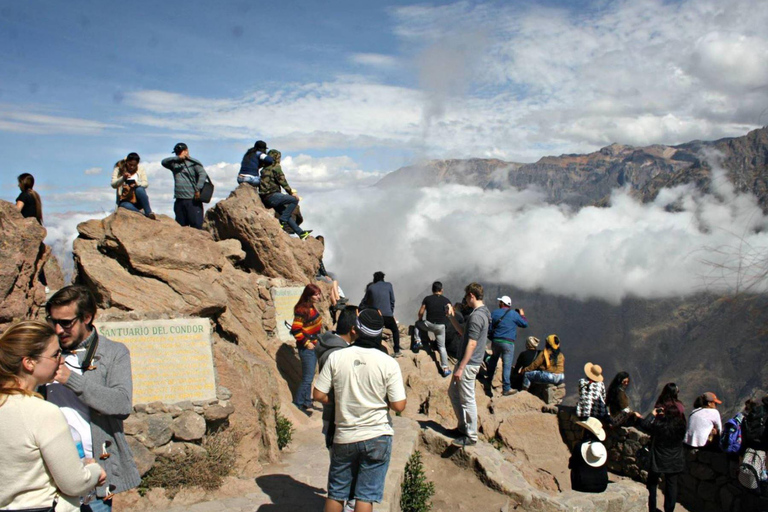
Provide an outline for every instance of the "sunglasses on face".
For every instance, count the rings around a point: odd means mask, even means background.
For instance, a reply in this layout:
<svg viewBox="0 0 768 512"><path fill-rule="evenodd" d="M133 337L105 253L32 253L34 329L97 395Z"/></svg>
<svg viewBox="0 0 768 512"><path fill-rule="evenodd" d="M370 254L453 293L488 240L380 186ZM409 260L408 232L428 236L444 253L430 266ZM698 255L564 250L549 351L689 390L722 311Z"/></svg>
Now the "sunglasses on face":
<svg viewBox="0 0 768 512"><path fill-rule="evenodd" d="M61 326L64 329L68 329L72 327L77 320L79 320L79 317L75 317L70 319L55 319L50 316L47 316L46 319L49 324L54 327L57 325Z"/></svg>

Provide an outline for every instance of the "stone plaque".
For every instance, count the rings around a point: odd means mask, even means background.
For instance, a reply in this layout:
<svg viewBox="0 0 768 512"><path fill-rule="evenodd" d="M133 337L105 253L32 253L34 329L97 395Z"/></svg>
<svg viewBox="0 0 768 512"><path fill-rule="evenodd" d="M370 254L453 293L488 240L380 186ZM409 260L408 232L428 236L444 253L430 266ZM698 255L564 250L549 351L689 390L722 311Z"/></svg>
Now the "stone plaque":
<svg viewBox="0 0 768 512"><path fill-rule="evenodd" d="M204 318L94 323L100 334L114 341L124 343L130 351L133 382L133 404L148 403L158 401L169 403L184 401L208 400L217 398L214 372L209 320Z"/></svg>
<svg viewBox="0 0 768 512"><path fill-rule="evenodd" d="M286 321L289 325L293 322L294 315L293 310L305 287L274 287L271 291L273 300L276 310L276 314L277 330L279 339L287 342L294 341L294 337L290 334L290 330L285 324Z"/></svg>

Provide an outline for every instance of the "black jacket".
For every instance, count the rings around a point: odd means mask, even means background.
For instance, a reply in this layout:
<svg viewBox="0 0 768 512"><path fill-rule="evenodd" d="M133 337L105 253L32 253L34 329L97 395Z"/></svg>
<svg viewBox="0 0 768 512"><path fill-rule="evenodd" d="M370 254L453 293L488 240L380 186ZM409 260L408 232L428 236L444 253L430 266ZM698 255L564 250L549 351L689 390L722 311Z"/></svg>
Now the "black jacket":
<svg viewBox="0 0 768 512"><path fill-rule="evenodd" d="M571 486L573 490L583 492L598 493L606 491L608 483L608 472L606 463L599 467L590 466L584 459L582 455L582 445L591 442L600 442L595 439L586 439L579 442L574 448L569 463L569 467L571 470Z"/></svg>
<svg viewBox="0 0 768 512"><path fill-rule="evenodd" d="M685 470L685 455L683 446L687 425L684 417L676 415L665 416L661 415L655 417L649 414L640 425L641 429L649 433L651 437L650 446L650 471L656 473L679 473Z"/></svg>

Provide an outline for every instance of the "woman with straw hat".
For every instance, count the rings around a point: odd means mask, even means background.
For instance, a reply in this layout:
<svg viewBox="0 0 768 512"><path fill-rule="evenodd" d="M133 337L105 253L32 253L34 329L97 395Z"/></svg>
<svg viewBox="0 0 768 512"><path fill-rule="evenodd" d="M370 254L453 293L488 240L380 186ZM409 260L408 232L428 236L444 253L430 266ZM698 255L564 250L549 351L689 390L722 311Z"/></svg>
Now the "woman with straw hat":
<svg viewBox="0 0 768 512"><path fill-rule="evenodd" d="M573 450L569 463L571 471L571 489L581 492L598 493L605 491L608 483L607 460L607 450L602 442L606 437L602 424L598 419L591 417L583 421L577 421L576 424L584 428L584 437Z"/></svg>
<svg viewBox="0 0 768 512"><path fill-rule="evenodd" d="M609 418L606 405L606 393L603 381L602 368L598 365L588 362L584 367L586 378L579 379L579 401L577 405L576 414L580 419L585 419L591 417L597 418L601 420Z"/></svg>

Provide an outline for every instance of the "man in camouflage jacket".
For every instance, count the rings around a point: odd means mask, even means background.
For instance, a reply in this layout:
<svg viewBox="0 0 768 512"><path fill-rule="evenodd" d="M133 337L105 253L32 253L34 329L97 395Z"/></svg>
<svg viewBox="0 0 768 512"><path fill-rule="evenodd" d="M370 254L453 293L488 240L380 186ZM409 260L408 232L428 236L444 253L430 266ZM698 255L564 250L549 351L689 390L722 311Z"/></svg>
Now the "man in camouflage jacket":
<svg viewBox="0 0 768 512"><path fill-rule="evenodd" d="M307 239L311 230L302 230L295 221L292 215L298 205L299 197L296 191L290 187L280 166L281 153L274 149L270 149L267 155L275 161L272 165L262 168L259 189L259 194L265 206L269 208L273 208L280 214L279 219L283 227L287 226L302 239ZM283 188L288 194L281 193Z"/></svg>

